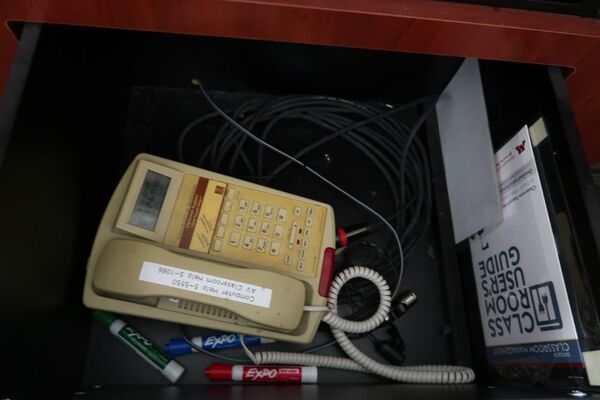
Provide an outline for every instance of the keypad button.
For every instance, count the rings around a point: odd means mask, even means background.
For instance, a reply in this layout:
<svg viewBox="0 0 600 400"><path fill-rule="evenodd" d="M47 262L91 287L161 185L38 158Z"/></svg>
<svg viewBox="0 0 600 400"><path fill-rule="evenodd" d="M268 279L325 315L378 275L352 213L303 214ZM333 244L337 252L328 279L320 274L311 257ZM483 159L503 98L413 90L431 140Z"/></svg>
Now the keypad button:
<svg viewBox="0 0 600 400"><path fill-rule="evenodd" d="M293 262L293 257L290 255L286 255L284 258L284 264L289 265L291 265Z"/></svg>
<svg viewBox="0 0 600 400"><path fill-rule="evenodd" d="M275 241L273 242L272 242L270 247L269 254L274 256L278 256L280 252L280 243Z"/></svg>
<svg viewBox="0 0 600 400"><path fill-rule="evenodd" d="M267 240L263 239L259 239L257 243L257 247L256 250L261 253L265 252L266 249L268 244Z"/></svg>
<svg viewBox="0 0 600 400"><path fill-rule="evenodd" d="M297 265L297 269L300 271L303 271L305 266L305 262L303 261L299 261Z"/></svg>
<svg viewBox="0 0 600 400"><path fill-rule="evenodd" d="M309 244L309 240L307 239L303 239L302 243L302 247L304 248L308 248Z"/></svg>
<svg viewBox="0 0 600 400"><path fill-rule="evenodd" d="M270 219L273 217L274 209L272 206L268 205L265 208L264 213L264 217L268 219Z"/></svg>
<svg viewBox="0 0 600 400"><path fill-rule="evenodd" d="M224 226L220 226L217 228L216 235L216 236L220 238L224 237L225 233L225 228Z"/></svg>
<svg viewBox="0 0 600 400"><path fill-rule="evenodd" d="M280 222L285 222L285 221L287 218L287 210L282 208L281 207L278 211L277 216L277 221Z"/></svg>
<svg viewBox="0 0 600 400"><path fill-rule="evenodd" d="M228 223L229 218L229 214L224 213L221 215L220 224L225 225Z"/></svg>
<svg viewBox="0 0 600 400"><path fill-rule="evenodd" d="M306 257L306 253L307 253L305 249L301 249L299 253L299 258L301 259L305 259Z"/></svg>
<svg viewBox="0 0 600 400"><path fill-rule="evenodd" d="M252 233L256 232L258 224L258 221L255 219L250 219L248 222L247 230Z"/></svg>
<svg viewBox="0 0 600 400"><path fill-rule="evenodd" d="M310 217L313 217L314 215L315 210L314 207L308 207L307 211L307 215Z"/></svg>
<svg viewBox="0 0 600 400"><path fill-rule="evenodd" d="M299 207L295 207L294 210L294 215L296 216L300 216L302 213L302 209Z"/></svg>
<svg viewBox="0 0 600 400"><path fill-rule="evenodd" d="M237 232L232 232L229 239L229 245L235 247L239 246L241 235Z"/></svg>
<svg viewBox="0 0 600 400"><path fill-rule="evenodd" d="M230 199L234 199L236 195L236 190L233 188L228 188L227 193L227 198Z"/></svg>
<svg viewBox="0 0 600 400"><path fill-rule="evenodd" d="M213 250L218 252L221 251L223 243L222 240L216 239L213 244Z"/></svg>
<svg viewBox="0 0 600 400"><path fill-rule="evenodd" d="M288 247L291 248L293 247L295 239L296 233L297 233L298 225L295 221L292 225L292 226L288 243Z"/></svg>
<svg viewBox="0 0 600 400"><path fill-rule="evenodd" d="M224 203L224 210L226 211L230 211L232 207L232 201L228 200L227 199Z"/></svg>
<svg viewBox="0 0 600 400"><path fill-rule="evenodd" d="M273 237L277 239L281 239L283 236L284 231L284 227L281 225L276 225L274 231Z"/></svg>
<svg viewBox="0 0 600 400"><path fill-rule="evenodd" d="M247 250L251 250L253 248L254 244L254 236L248 235L246 235L243 242L242 247Z"/></svg>
<svg viewBox="0 0 600 400"><path fill-rule="evenodd" d="M245 199L241 199L239 203L238 210L241 212L246 212L248 209L249 205L249 201Z"/></svg>
<svg viewBox="0 0 600 400"><path fill-rule="evenodd" d="M245 219L243 216L239 215L237 215L234 220L234 224L233 225L235 229L239 229L239 230L243 229L245 223Z"/></svg>
<svg viewBox="0 0 600 400"><path fill-rule="evenodd" d="M311 217L307 217L305 221L305 225L308 227L311 227L313 222L312 218Z"/></svg>
<svg viewBox="0 0 600 400"><path fill-rule="evenodd" d="M262 208L262 206L261 204L257 202L253 202L252 206L251 211L252 214L257 216L258 215L259 215Z"/></svg>
<svg viewBox="0 0 600 400"><path fill-rule="evenodd" d="M270 232L272 225L271 223L267 221L263 221L261 225L260 232L263 235L268 236Z"/></svg>
<svg viewBox="0 0 600 400"><path fill-rule="evenodd" d="M311 230L309 228L305 228L304 232L304 236L306 237L310 237L311 234Z"/></svg>

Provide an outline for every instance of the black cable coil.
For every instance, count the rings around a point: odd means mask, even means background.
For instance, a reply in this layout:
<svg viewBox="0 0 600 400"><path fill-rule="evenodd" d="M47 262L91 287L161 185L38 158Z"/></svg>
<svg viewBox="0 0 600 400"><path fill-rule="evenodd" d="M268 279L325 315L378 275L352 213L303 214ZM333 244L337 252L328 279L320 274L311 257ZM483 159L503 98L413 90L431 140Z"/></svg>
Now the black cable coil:
<svg viewBox="0 0 600 400"><path fill-rule="evenodd" d="M396 106L363 103L323 96L289 95L289 96L253 98L226 112L240 124L267 142L275 125L285 120L302 120L318 127L324 134L319 140L292 154L296 159L305 160L310 153L333 140L344 140L364 155L378 171L388 187L394 212L386 217L398 233L404 250L404 257L407 261L429 229L432 210L432 202L429 163L425 145L418 134L432 107L432 98L423 98L404 105ZM218 112L212 112L193 120L181 132L178 142L178 154L180 161L195 164L200 167L229 174L241 163L255 182L268 186L271 181L291 167L298 168L289 160L284 160L268 171L264 161L264 147L248 139L246 135L224 120L213 140L203 150L195 162L183 159L191 153L185 146L190 134L199 132L205 123L214 123L213 119L222 119ZM358 257L367 257L370 267L380 272L393 288L399 285L399 251L392 240L383 251L377 244L369 243L361 247ZM371 284L357 279L349 285L341 301L351 305L353 312L349 318L360 319L365 315L370 315L378 303L377 291ZM417 108L424 109L411 127L399 118L400 112ZM347 259L352 258L355 247L349 246ZM364 255L369 249L376 253ZM367 205L369 200L362 199Z"/></svg>

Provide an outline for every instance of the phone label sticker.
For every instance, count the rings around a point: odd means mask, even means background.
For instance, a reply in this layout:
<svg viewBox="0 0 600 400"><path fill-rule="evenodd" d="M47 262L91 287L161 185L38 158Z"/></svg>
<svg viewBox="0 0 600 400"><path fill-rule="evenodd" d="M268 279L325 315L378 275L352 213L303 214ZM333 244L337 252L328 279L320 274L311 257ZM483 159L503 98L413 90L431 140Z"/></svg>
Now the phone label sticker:
<svg viewBox="0 0 600 400"><path fill-rule="evenodd" d="M225 299L236 302L248 304L265 308L270 308L272 293L272 289L246 283L217 276L202 273L180 268L149 262L143 262L142 266L138 279L142 281L183 290L204 295Z"/></svg>

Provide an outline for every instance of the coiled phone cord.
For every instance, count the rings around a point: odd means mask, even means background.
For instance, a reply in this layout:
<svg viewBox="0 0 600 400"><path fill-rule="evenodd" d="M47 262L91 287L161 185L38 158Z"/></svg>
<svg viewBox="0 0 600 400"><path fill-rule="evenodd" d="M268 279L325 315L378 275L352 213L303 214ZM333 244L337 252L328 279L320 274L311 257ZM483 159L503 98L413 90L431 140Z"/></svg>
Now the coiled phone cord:
<svg viewBox="0 0 600 400"><path fill-rule="evenodd" d="M282 352L261 352L253 353L244 345L244 349L251 360L256 364L285 364L306 365L366 372L370 372L392 380L408 383L441 384L461 384L473 382L475 376L474 371L470 368L458 366L438 365L396 366L383 364L374 360L362 352L352 343L345 333L362 333L372 331L387 319L391 303L391 292L387 283L379 273L371 269L361 266L353 266L339 273L332 283L329 294L327 314L323 317L323 321L330 325L333 334L341 348L345 351L349 358L300 353ZM337 300L341 289L350 279L363 278L373 283L379 291L380 301L377 311L369 318L363 321L352 321L341 318L337 314Z"/></svg>

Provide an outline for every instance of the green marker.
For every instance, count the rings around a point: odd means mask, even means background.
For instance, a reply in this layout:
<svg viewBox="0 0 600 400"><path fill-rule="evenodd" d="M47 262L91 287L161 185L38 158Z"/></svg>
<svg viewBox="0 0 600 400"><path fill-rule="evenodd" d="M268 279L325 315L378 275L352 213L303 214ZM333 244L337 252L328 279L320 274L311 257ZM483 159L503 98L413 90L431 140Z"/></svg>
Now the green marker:
<svg viewBox="0 0 600 400"><path fill-rule="evenodd" d="M104 311L94 310L93 315L96 320L104 326L108 328L113 335L117 337L153 367L161 372L171 383L175 383L186 369L175 361L171 359L156 347L146 338L125 322L112 313Z"/></svg>

